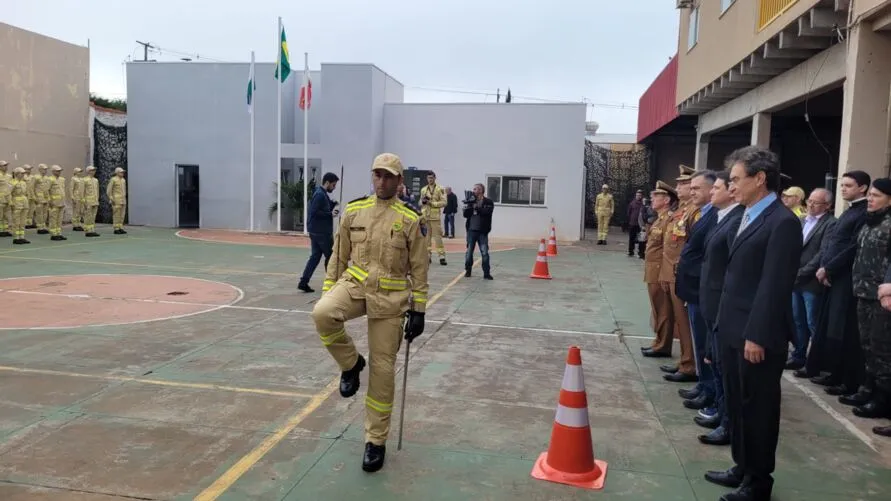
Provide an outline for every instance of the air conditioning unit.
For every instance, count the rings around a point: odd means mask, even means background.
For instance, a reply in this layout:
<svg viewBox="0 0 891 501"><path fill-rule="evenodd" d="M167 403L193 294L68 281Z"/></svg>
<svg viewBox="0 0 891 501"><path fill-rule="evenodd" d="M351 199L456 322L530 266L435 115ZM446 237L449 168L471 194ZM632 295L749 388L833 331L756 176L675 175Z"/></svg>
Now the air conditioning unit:
<svg viewBox="0 0 891 501"><path fill-rule="evenodd" d="M682 9L693 8L694 6L694 0L676 0L676 8L678 9Z"/></svg>
<svg viewBox="0 0 891 501"><path fill-rule="evenodd" d="M596 133L599 128L599 123L595 121L586 121L585 128L586 133L590 135L592 135L596 134Z"/></svg>

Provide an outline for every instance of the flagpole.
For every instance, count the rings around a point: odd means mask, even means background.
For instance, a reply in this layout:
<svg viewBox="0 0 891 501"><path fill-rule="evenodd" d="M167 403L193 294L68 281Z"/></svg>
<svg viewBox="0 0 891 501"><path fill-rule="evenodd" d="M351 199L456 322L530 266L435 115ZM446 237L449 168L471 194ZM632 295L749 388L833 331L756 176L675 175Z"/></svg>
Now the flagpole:
<svg viewBox="0 0 891 501"><path fill-rule="evenodd" d="M250 126L250 214L250 231L254 232L254 221L255 211L254 192L255 162L254 158L255 144L255 128L254 97L251 93ZM250 72L251 76L250 85L252 93L254 87L255 71L255 53L252 49L251 54L251 67Z"/></svg>
<svg viewBox="0 0 891 501"><path fill-rule="evenodd" d="M310 98L308 86L309 78L308 53L305 52L305 64L303 90L305 96L304 117L303 133L304 153L303 157L304 175L304 207L306 204L306 198L308 187L309 166L308 165L308 120L310 104ZM308 235L307 219L308 217L308 210L303 210L303 234Z"/></svg>
<svg viewBox="0 0 891 501"><path fill-rule="evenodd" d="M277 71L279 75L277 89L277 106L276 133L277 163L276 169L277 175L277 180L275 184L277 187L277 231L282 232L281 221L283 209L282 207L281 192L282 173L281 166L281 130L282 84L283 80L282 75L281 39L282 25L282 18L278 16L278 28L276 36L277 44Z"/></svg>

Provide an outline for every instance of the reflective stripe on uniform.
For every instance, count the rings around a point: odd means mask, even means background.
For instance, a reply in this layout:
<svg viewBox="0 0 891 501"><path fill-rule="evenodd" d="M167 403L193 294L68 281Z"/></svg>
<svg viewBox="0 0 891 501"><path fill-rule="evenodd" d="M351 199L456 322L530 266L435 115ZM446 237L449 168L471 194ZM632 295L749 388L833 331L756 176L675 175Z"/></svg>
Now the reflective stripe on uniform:
<svg viewBox="0 0 891 501"><path fill-rule="evenodd" d="M396 204L397 205L390 205L393 210L414 222L418 220L418 217L416 213L404 206Z"/></svg>
<svg viewBox="0 0 891 501"><path fill-rule="evenodd" d="M383 278L379 278L380 289L390 290L401 291L406 289L408 284L407 280L403 279Z"/></svg>
<svg viewBox="0 0 891 501"><path fill-rule="evenodd" d="M346 334L344 328L330 334L324 335L319 334L321 340L325 346L329 346L338 340Z"/></svg>
<svg viewBox="0 0 891 501"><path fill-rule="evenodd" d="M361 282L363 282L368 278L368 273L357 266L353 264L353 266L348 267L346 271L355 278Z"/></svg>
<svg viewBox="0 0 891 501"><path fill-rule="evenodd" d="M389 404L378 401L367 395L365 401L367 407L379 412L382 413L388 414L392 412L392 403Z"/></svg>
<svg viewBox="0 0 891 501"><path fill-rule="evenodd" d="M423 292L415 291L412 294L413 301L419 303L427 303L427 294Z"/></svg>
<svg viewBox="0 0 891 501"><path fill-rule="evenodd" d="M335 284L335 280L329 280L325 279L323 283L322 291L328 291Z"/></svg>
<svg viewBox="0 0 891 501"><path fill-rule="evenodd" d="M557 408L555 421L559 424L569 427L580 428L586 427L589 425L587 408L574 408L568 407L558 404Z"/></svg>
<svg viewBox="0 0 891 501"><path fill-rule="evenodd" d="M346 209L347 213L374 206L376 200L372 199L367 199L365 200L361 200L347 204Z"/></svg>

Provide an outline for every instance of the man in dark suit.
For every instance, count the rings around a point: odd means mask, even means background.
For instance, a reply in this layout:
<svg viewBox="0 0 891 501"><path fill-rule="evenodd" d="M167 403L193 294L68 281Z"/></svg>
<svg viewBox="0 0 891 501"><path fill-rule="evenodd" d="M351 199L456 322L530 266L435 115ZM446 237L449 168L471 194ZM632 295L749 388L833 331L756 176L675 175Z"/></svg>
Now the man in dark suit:
<svg viewBox="0 0 891 501"><path fill-rule="evenodd" d="M692 215L689 219L691 228L686 228L688 236L680 255L676 271L675 293L686 305L693 341L694 360L698 382L692 391L696 393L695 397L686 399L683 403L685 407L696 410L712 405L715 395L714 377L710 366L703 363L708 339L708 329L700 310L699 286L704 249L705 237L717 220L717 216L710 203L710 193L716 177L714 172L705 170L692 174L690 182L690 199Z"/></svg>
<svg viewBox="0 0 891 501"><path fill-rule="evenodd" d="M732 455L735 465L726 471L708 471L704 477L711 482L739 489L723 496L722 501L768 501L771 495L780 420L781 388L780 383L790 341L794 338L791 297L798 268L802 244L800 220L782 205L777 196L780 180L779 160L775 153L757 146L747 146L732 153L729 158L731 191L736 199L745 209L738 231L731 245L716 327L725 376L725 399L730 418Z"/></svg>
<svg viewBox="0 0 891 501"><path fill-rule="evenodd" d="M824 235L831 231L836 221L834 217L829 211L832 206L832 194L824 188L816 188L809 194L807 202L807 214L802 219L802 227L803 247L793 295L793 315L796 325L796 338L793 343L794 347L786 364L786 369L796 370L804 367L810 340L815 335L821 296L824 288L816 276L821 260L821 246Z"/></svg>
<svg viewBox="0 0 891 501"><path fill-rule="evenodd" d="M714 430L698 437L701 443L712 445L726 445L730 443L730 417L726 410L723 382L723 371L718 349L715 328L731 243L739 225L744 208L735 201L729 191L729 171L716 172L716 180L711 191L711 203L716 213L716 222L706 237L699 288L700 309L709 333L709 341L704 359L705 363L710 364L714 375L715 399L713 406L700 410L694 420L696 424Z"/></svg>

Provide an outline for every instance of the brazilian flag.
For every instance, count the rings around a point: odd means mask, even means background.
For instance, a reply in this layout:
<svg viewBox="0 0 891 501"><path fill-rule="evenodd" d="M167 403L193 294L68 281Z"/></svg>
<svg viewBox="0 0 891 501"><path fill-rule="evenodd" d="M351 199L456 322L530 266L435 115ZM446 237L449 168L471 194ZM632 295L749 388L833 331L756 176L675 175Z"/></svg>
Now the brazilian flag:
<svg viewBox="0 0 891 501"><path fill-rule="evenodd" d="M284 27L282 27L280 49L275 72L275 78L279 80L279 66L281 66L281 74L282 72L281 81L283 83L287 79L291 71L287 42Z"/></svg>

